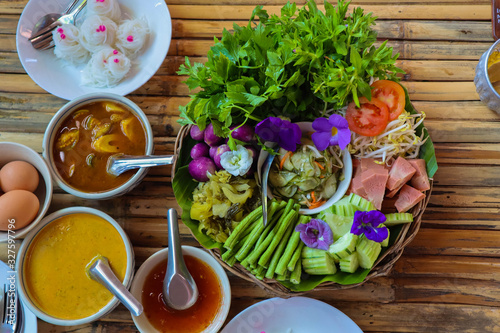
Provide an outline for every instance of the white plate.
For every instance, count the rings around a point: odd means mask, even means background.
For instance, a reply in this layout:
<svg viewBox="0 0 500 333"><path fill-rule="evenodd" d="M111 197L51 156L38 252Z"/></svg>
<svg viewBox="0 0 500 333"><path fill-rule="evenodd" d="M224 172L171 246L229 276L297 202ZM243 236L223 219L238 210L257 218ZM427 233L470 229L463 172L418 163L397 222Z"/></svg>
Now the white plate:
<svg viewBox="0 0 500 333"><path fill-rule="evenodd" d="M170 45L172 29L171 18L166 3L162 0L118 0L123 14L122 18L132 17L137 18L146 17L151 31L148 41L139 57L134 60L132 68L125 78L117 86L110 88L96 88L80 85L83 65L76 67L56 58L52 49L44 51L38 51L34 49L28 39L31 35L34 24L43 16L48 13L62 12L71 0L30 0L24 9L18 24L16 38L16 44L19 57L24 68L33 81L48 92L63 99L71 100L81 95L93 92L105 92L118 94L123 96L134 91L139 88L153 76L164 61ZM85 14L85 10L77 17L81 19Z"/></svg>
<svg viewBox="0 0 500 333"><path fill-rule="evenodd" d="M303 297L294 297L289 299L275 298L266 300L253 305L238 314L220 333L322 333L326 332L331 333L363 333L359 327L348 317L343 313L335 308L323 302L314 299Z"/></svg>
<svg viewBox="0 0 500 333"><path fill-rule="evenodd" d="M24 303L22 304L23 316L23 329L21 333L37 333L37 319L35 315L28 309ZM2 261L0 261L0 285L3 289L4 283L9 281L7 279L13 274L11 269ZM0 300L3 301L3 293L0 297ZM16 287L17 289L17 284Z"/></svg>

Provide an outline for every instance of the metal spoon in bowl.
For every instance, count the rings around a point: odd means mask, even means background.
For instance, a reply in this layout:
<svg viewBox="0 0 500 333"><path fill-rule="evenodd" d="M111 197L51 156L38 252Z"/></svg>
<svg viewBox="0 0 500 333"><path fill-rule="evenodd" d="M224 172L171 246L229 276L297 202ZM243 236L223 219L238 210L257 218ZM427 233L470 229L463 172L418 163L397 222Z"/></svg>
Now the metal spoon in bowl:
<svg viewBox="0 0 500 333"><path fill-rule="evenodd" d="M197 286L193 278L189 272L185 264L180 243L177 219L177 213L175 209L169 209L167 217L168 223L168 257L167 268L163 286L163 298L167 305L176 310L184 310L189 308L194 305L198 298L199 294Z"/></svg>
<svg viewBox="0 0 500 333"><path fill-rule="evenodd" d="M31 37L35 36L43 29L49 26L55 22L62 16L68 14L73 8L80 0L73 0L68 6L62 13L51 13L47 14L40 19L39 20L33 27Z"/></svg>
<svg viewBox="0 0 500 333"><path fill-rule="evenodd" d="M175 159L175 155L150 155L138 156L117 154L109 157L107 163L107 172L111 175L118 176L123 173L129 170L146 167L149 167L174 164Z"/></svg>
<svg viewBox="0 0 500 333"><path fill-rule="evenodd" d="M94 280L100 283L114 295L119 299L122 304L135 316L141 315L143 311L143 305L129 292L112 271L107 258L102 256L96 256L88 265L86 269L89 276Z"/></svg>

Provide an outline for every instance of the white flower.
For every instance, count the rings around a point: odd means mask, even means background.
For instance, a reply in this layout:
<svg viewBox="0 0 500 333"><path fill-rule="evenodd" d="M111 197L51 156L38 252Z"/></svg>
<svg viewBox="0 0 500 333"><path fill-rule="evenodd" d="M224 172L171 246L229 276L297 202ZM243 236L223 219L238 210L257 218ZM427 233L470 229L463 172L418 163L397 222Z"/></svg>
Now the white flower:
<svg viewBox="0 0 500 333"><path fill-rule="evenodd" d="M233 176L242 176L246 174L252 166L253 160L249 151L244 147L240 145L237 145L237 150L233 151L227 151L221 155L221 166Z"/></svg>

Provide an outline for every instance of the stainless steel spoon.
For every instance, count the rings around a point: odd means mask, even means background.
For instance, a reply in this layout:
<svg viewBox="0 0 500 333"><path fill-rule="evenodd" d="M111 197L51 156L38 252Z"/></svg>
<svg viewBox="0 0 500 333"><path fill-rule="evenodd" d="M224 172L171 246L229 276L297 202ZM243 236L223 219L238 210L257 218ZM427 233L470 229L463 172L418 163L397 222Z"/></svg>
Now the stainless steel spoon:
<svg viewBox="0 0 500 333"><path fill-rule="evenodd" d="M175 209L169 209L167 217L168 223L168 257L167 268L163 286L163 298L167 305L176 310L184 310L194 305L199 295L197 286L193 278L189 272L185 264L180 243L177 219L177 213Z"/></svg>
<svg viewBox="0 0 500 333"><path fill-rule="evenodd" d="M117 176L129 170L146 167L150 167L157 166L173 164L175 160L175 155L146 155L142 156L124 155L117 154L109 157L107 163L107 172L112 175Z"/></svg>
<svg viewBox="0 0 500 333"><path fill-rule="evenodd" d="M270 169L272 165L275 155L271 154L269 154L266 159L263 165L262 179L261 184L262 184L261 193L262 208L263 218L263 225L266 226L268 221L268 213L267 215L268 208L267 201L268 181Z"/></svg>
<svg viewBox="0 0 500 333"><path fill-rule="evenodd" d="M32 30L32 36L34 36L38 34L41 30L49 26L55 22L62 16L68 14L72 9L80 0L73 0L68 6L62 13L51 13L47 14L40 19L39 20L34 26Z"/></svg>
<svg viewBox="0 0 500 333"><path fill-rule="evenodd" d="M92 279L100 283L105 287L124 304L127 309L135 316L141 315L143 311L143 306L125 287L116 276L111 269L107 258L105 257L99 256L91 262L87 268L87 272Z"/></svg>

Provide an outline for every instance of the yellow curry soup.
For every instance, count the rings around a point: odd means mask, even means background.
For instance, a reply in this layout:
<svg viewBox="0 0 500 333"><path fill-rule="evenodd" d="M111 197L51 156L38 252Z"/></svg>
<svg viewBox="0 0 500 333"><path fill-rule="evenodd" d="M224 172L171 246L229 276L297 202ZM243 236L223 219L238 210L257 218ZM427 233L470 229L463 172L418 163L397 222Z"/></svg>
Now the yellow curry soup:
<svg viewBox="0 0 500 333"><path fill-rule="evenodd" d="M52 149L55 165L59 174L68 185L80 191L89 193L107 191L118 187L131 178L138 171L129 171L117 177L109 175L106 171L107 162L109 157L114 154L144 155L146 148L146 136L144 128L138 117L122 104L106 101L88 103L80 107L70 114L58 128Z"/></svg>
<svg viewBox="0 0 500 333"><path fill-rule="evenodd" d="M33 302L40 310L53 317L70 320L81 319L95 314L112 300L113 296L105 287L90 278L86 272L86 267L96 256L101 255L108 258L111 268L123 283L127 267L127 256L125 244L120 234L112 224L100 217L90 214L78 213L64 216L53 221L43 228L35 237L29 246L24 262L23 278L28 295Z"/></svg>

